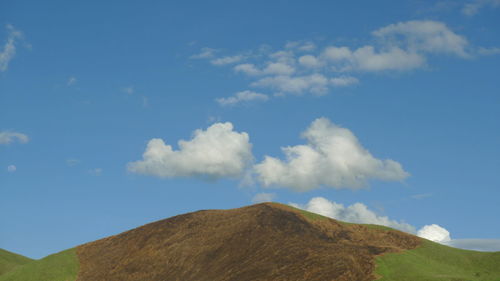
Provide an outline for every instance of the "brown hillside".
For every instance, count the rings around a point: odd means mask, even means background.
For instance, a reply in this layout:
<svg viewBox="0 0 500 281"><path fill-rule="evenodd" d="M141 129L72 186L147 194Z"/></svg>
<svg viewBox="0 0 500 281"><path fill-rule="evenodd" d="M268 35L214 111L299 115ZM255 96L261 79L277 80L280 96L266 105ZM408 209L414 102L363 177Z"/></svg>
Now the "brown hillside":
<svg viewBox="0 0 500 281"><path fill-rule="evenodd" d="M370 228L365 226L340 223L331 219L312 220L305 217L300 211L284 205L273 203L264 203L238 209L201 211L178 216L146 225L124 233L83 245L78 248L78 254L80 261L80 270L77 281L204 281L212 281L225 280L229 281L264 280L303 281L326 280L374 280L374 255L414 248L419 245L420 240L414 236L397 231Z"/></svg>

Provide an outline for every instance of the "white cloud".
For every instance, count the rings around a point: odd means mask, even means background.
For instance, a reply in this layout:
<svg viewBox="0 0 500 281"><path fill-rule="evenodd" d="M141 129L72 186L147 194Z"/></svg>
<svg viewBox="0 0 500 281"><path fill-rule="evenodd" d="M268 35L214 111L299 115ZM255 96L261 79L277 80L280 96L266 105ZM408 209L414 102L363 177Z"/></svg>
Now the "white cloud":
<svg viewBox="0 0 500 281"><path fill-rule="evenodd" d="M7 167L7 171L10 173L14 173L17 169L15 165L10 165Z"/></svg>
<svg viewBox="0 0 500 281"><path fill-rule="evenodd" d="M421 228L417 231L415 227L402 221L391 220L388 216L382 216L371 210L365 205L359 202L348 206L328 200L322 197L315 197L305 204L290 203L291 206L315 213L338 220L352 223L371 224L382 225L403 231L439 243L453 247L464 249L482 251L500 251L500 239L451 239L449 231L442 227L436 224L426 225Z"/></svg>
<svg viewBox="0 0 500 281"><path fill-rule="evenodd" d="M444 244L446 244L446 245L458 248L470 250L483 251L492 251L490 252L500 251L500 239L452 239L452 240Z"/></svg>
<svg viewBox="0 0 500 281"><path fill-rule="evenodd" d="M306 191L318 188L322 186L337 188L360 188L366 185L368 180L375 179L390 181L401 181L409 176L399 163L391 159L381 160L374 157L359 142L355 135L349 130L334 124L325 118L319 118L314 121L306 131L301 136L307 140L307 144L294 146L283 147L282 150L287 160L282 160L266 155L264 161L254 166L257 178L265 187L274 186L287 187L297 191Z"/></svg>
<svg viewBox="0 0 500 281"><path fill-rule="evenodd" d="M365 46L352 51L346 47L342 47L330 46L323 52L322 57L333 63L332 67L336 70L345 72L358 70L365 71L405 70L417 68L425 64L425 58L417 53L406 51L397 47L393 47L383 51L376 51L373 46Z"/></svg>
<svg viewBox="0 0 500 281"><path fill-rule="evenodd" d="M369 73L410 71L427 67L430 60L434 57L440 55L450 55L461 58L470 58L476 55L490 55L500 53L499 48L478 48L470 45L465 37L453 31L443 22L428 20L414 20L387 25L371 32L374 43L356 46L336 46L328 45L319 47L312 41L295 41L287 42L283 49L273 50L268 46L261 47L257 50L248 52L244 55L228 56L214 58L215 49L206 49L194 57L199 58L209 58L214 65L223 65L237 63L233 68L235 72L249 76L251 86L274 90L276 95L283 96L290 94L300 95L308 93L319 95L326 95L333 87L347 86L359 83L354 73L365 72ZM475 0L479 1L500 1L500 0ZM244 58L246 63L240 63ZM338 77L339 72L344 75Z"/></svg>
<svg viewBox="0 0 500 281"><path fill-rule="evenodd" d="M6 28L8 33L7 40L4 46L3 45L3 50L0 51L0 71L3 72L7 70L8 68L9 63L14 57L16 53L16 45L18 40L23 38L23 33L16 29L11 25L7 23Z"/></svg>
<svg viewBox="0 0 500 281"><path fill-rule="evenodd" d="M250 76L269 75L289 75L295 72L294 67L282 62L269 62L264 69L258 69L255 65L251 64L240 64L235 66L234 69L237 72L241 72L245 74Z"/></svg>
<svg viewBox="0 0 500 281"><path fill-rule="evenodd" d="M252 202L254 203L271 202L275 198L275 194L273 193L258 193L252 198Z"/></svg>
<svg viewBox="0 0 500 281"><path fill-rule="evenodd" d="M217 50L211 48L206 47L202 48L200 53L190 56L191 59L208 59L213 58L215 53Z"/></svg>
<svg viewBox="0 0 500 281"><path fill-rule="evenodd" d="M259 75L261 74L261 70L260 70L253 64L245 63L247 64L240 64L235 66L234 69L237 72L243 72L244 74L254 76Z"/></svg>
<svg viewBox="0 0 500 281"><path fill-rule="evenodd" d="M76 77L72 76L70 77L69 77L66 84L68 85L66 86L69 86L74 85L77 81Z"/></svg>
<svg viewBox="0 0 500 281"><path fill-rule="evenodd" d="M295 72L295 69L289 65L285 63L279 62L275 62L277 63L270 63L266 66L262 72L262 74L267 75L289 75Z"/></svg>
<svg viewBox="0 0 500 281"><path fill-rule="evenodd" d="M211 63L214 65L224 65L236 63L244 59L244 56L240 55L237 55L233 56L227 56L211 60Z"/></svg>
<svg viewBox="0 0 500 281"><path fill-rule="evenodd" d="M312 55L304 55L299 58L299 64L300 64L308 68L314 68L321 67L323 64L319 59Z"/></svg>
<svg viewBox="0 0 500 281"><path fill-rule="evenodd" d="M495 8L499 6L500 6L500 0L471 0L473 1L469 1L469 3L465 4L462 9L462 13L467 16L473 16L477 14L478 14L479 10L486 6L487 6Z"/></svg>
<svg viewBox="0 0 500 281"><path fill-rule="evenodd" d="M331 79L330 81L334 86L341 87L353 85L358 83L359 81L357 78L349 76L339 76L341 77L336 77Z"/></svg>
<svg viewBox="0 0 500 281"><path fill-rule="evenodd" d="M222 106L231 106L235 105L239 103L248 102L259 101L263 102L268 100L269 98L268 96L264 94L258 93L251 91L248 90L240 92L237 93L233 96L226 98L217 98L216 101Z"/></svg>
<svg viewBox="0 0 500 281"><path fill-rule="evenodd" d="M309 41L304 42L298 41L290 41L285 44L285 48L288 49L296 49L300 51L313 51L315 48L316 50L316 46L313 42Z"/></svg>
<svg viewBox="0 0 500 281"><path fill-rule="evenodd" d="M420 229L417 233L417 236L433 241L439 243L446 243L451 241L450 234L446 229L436 224L432 224L430 225L426 225Z"/></svg>
<svg viewBox="0 0 500 281"><path fill-rule="evenodd" d="M389 25L373 32L373 35L384 41L384 44L389 44L392 46L399 46L411 52L446 53L452 54L463 57L468 57L469 55L466 50L468 46L468 42L466 38L451 31L444 23L435 21L425 20L420 21L416 20Z"/></svg>
<svg viewBox="0 0 500 281"><path fill-rule="evenodd" d="M310 74L312 75L292 77L283 75L270 77L266 77L259 80L251 84L252 86L257 87L268 87L277 91L284 94L289 93L299 95L304 93L309 92L316 95L322 95L327 93L328 87L328 79L321 74Z"/></svg>
<svg viewBox="0 0 500 281"><path fill-rule="evenodd" d="M496 47L487 48L481 47L477 49L477 51L479 55L495 55L500 54L500 48Z"/></svg>
<svg viewBox="0 0 500 281"><path fill-rule="evenodd" d="M246 168L250 165L253 160L253 156L251 150L252 146L249 140L248 134L244 132L240 133L233 130L233 125L228 122L224 123L216 123L212 125L204 131L200 129L194 131L192 139L188 141L182 140L178 141L179 150L173 150L170 145L166 145L162 139L151 139L148 144L146 150L143 155L143 160L129 163L127 168L130 172L161 177L167 178L176 177L196 177L205 179L214 180L226 177L233 178L237 178L242 176Z"/></svg>
<svg viewBox="0 0 500 281"><path fill-rule="evenodd" d="M17 132L6 131L2 131L1 133L0 131L0 144L9 144L16 141L16 140L21 143L27 143L29 140L28 136L24 134Z"/></svg>
<svg viewBox="0 0 500 281"><path fill-rule="evenodd" d="M315 213L345 222L367 224L373 224L386 226L410 233L415 233L415 229L412 225L402 222L395 221L390 219L386 216L381 216L367 208L367 206L361 203L356 203L346 207L342 204L330 201L322 197L316 197L311 199L308 203L304 205L292 203L289 205Z"/></svg>

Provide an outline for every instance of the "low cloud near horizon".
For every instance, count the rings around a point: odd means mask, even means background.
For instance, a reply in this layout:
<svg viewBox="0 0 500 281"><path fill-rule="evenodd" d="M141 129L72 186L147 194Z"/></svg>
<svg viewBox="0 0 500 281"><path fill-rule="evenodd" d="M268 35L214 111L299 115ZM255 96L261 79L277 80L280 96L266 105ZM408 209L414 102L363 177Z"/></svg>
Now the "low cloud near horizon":
<svg viewBox="0 0 500 281"><path fill-rule="evenodd" d="M298 208L338 220L351 223L370 224L382 225L403 231L440 244L462 249L482 251L500 251L500 239L452 239L449 231L443 227L436 224L425 225L417 231L415 227L405 222L393 220L386 216L382 216L371 210L367 206L362 203L355 203L349 206L344 205L327 199L322 197L315 197L305 204L289 203L289 205Z"/></svg>

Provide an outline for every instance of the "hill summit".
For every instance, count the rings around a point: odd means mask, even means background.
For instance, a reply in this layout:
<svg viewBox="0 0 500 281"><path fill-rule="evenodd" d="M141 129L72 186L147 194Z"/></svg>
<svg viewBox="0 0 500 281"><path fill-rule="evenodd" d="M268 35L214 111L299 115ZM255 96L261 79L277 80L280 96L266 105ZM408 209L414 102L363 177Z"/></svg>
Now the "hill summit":
<svg viewBox="0 0 500 281"><path fill-rule="evenodd" d="M118 281L135 280L139 281L189 280L206 281L221 280L281 280L285 281L302 280L359 280L374 280L375 256L390 252L396 252L417 247L421 242L420 238L398 231L378 227L343 223L276 203L264 203L236 209L200 211L177 216L143 226L121 234L79 246L77 250L80 266L77 281Z"/></svg>

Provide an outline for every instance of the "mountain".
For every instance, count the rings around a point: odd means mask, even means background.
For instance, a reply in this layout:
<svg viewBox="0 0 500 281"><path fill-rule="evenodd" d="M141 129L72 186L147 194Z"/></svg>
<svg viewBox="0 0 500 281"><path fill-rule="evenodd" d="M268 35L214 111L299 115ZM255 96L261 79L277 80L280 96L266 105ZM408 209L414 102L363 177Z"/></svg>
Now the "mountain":
<svg viewBox="0 0 500 281"><path fill-rule="evenodd" d="M152 281L177 280L181 281L250 280L281 280L285 281L304 280L357 280L405 280L500 280L500 253L486 253L456 249L433 243L409 234L381 226L345 223L276 203L264 203L231 210L205 210L177 216L156 222L113 236L85 244L40 260L28 263L0 276L0 281L115 281Z"/></svg>

